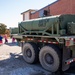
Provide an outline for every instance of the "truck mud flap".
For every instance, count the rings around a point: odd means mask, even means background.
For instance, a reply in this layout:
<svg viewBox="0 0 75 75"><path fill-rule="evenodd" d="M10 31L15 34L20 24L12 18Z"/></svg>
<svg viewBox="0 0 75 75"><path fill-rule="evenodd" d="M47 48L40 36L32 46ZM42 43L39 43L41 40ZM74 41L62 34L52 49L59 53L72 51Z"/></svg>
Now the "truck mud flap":
<svg viewBox="0 0 75 75"><path fill-rule="evenodd" d="M67 65L65 62L66 60L70 58L70 49L64 46L63 49L62 62L62 71L66 71L68 68L69 70L70 64Z"/></svg>

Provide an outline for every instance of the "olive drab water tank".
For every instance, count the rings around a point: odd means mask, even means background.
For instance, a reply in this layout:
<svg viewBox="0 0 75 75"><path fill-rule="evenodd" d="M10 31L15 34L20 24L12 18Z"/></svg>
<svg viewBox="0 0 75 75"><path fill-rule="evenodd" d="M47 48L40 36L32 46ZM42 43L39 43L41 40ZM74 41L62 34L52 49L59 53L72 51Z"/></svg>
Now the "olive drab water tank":
<svg viewBox="0 0 75 75"><path fill-rule="evenodd" d="M20 26L27 31L45 31L45 30L49 32L52 30L52 25L53 27L54 32L58 31L57 30L57 25L59 28L58 27L59 31L59 35L63 29L64 30L65 30L66 35L68 31L68 27L66 26L70 26L67 24L73 22L75 23L75 15L72 15L68 14L66 15L58 15L54 16L44 17L36 19L35 19L24 21L20 23L19 22L19 26ZM75 30L74 29L74 31L75 31ZM73 33L74 33L74 32L73 31ZM72 34L72 33L71 32L71 34Z"/></svg>

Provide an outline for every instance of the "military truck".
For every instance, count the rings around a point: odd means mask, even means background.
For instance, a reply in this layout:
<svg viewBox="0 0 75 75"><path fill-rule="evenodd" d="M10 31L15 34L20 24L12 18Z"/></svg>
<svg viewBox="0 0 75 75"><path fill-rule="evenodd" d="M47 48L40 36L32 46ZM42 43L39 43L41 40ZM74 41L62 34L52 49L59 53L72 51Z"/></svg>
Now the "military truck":
<svg viewBox="0 0 75 75"><path fill-rule="evenodd" d="M23 21L18 24L18 29L12 29L11 27L11 36L15 38L16 38L17 42L21 45L22 49L23 57L26 62L30 64L36 63L36 62L40 61L40 63L44 69L49 70L47 71L55 72L59 70L66 71L68 69L69 69L71 63L75 61L75 15L69 14L65 14L67 15L58 15L45 17L34 19Z"/></svg>

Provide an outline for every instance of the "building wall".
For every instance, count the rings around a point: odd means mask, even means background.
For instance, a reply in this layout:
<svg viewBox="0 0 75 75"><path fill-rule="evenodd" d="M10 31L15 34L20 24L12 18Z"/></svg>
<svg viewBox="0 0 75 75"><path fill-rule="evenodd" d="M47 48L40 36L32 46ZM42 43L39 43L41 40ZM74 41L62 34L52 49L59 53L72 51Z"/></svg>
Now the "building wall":
<svg viewBox="0 0 75 75"><path fill-rule="evenodd" d="M75 0L72 0L72 13L75 14Z"/></svg>
<svg viewBox="0 0 75 75"><path fill-rule="evenodd" d="M22 14L23 18L23 22L25 19L25 13Z"/></svg>
<svg viewBox="0 0 75 75"><path fill-rule="evenodd" d="M24 17L26 17L23 19L28 20L31 18L29 16L29 12L26 12Z"/></svg>
<svg viewBox="0 0 75 75"><path fill-rule="evenodd" d="M30 16L30 12L26 12L22 14L23 16L23 22L25 20L29 20L31 15Z"/></svg>
<svg viewBox="0 0 75 75"><path fill-rule="evenodd" d="M39 18L39 12L37 12L32 14L31 15L31 19Z"/></svg>
<svg viewBox="0 0 75 75"><path fill-rule="evenodd" d="M48 17L49 15L53 15L66 14L75 14L75 0L57 0L57 1L41 9L35 13L33 14L31 14L31 19L35 18L39 18L39 15L40 11L45 10L49 11L48 12Z"/></svg>
<svg viewBox="0 0 75 75"><path fill-rule="evenodd" d="M38 11L37 11L33 14L31 14L31 19L39 18L40 16L39 17L40 11L44 10L48 10L49 11L51 9L49 7L51 6L48 6L44 8ZM51 13L49 13L49 14L50 14Z"/></svg>
<svg viewBox="0 0 75 75"><path fill-rule="evenodd" d="M75 14L75 10L74 6L75 8L75 0L60 0L54 4L50 6L50 8L51 12L50 10L51 15L66 14ZM74 11L72 10L74 9Z"/></svg>
<svg viewBox="0 0 75 75"><path fill-rule="evenodd" d="M23 21L31 19L31 14L35 12L37 10L34 10L30 9L26 11L21 13L21 14L23 17Z"/></svg>

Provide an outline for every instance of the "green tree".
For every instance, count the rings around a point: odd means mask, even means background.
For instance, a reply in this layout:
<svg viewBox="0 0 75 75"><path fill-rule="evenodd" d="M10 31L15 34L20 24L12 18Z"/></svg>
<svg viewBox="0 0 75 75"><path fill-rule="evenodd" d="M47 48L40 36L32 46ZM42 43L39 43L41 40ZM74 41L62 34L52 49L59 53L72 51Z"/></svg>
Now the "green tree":
<svg viewBox="0 0 75 75"><path fill-rule="evenodd" d="M4 25L6 24L0 23L0 34L5 34L5 32L7 28L6 27L8 26Z"/></svg>

